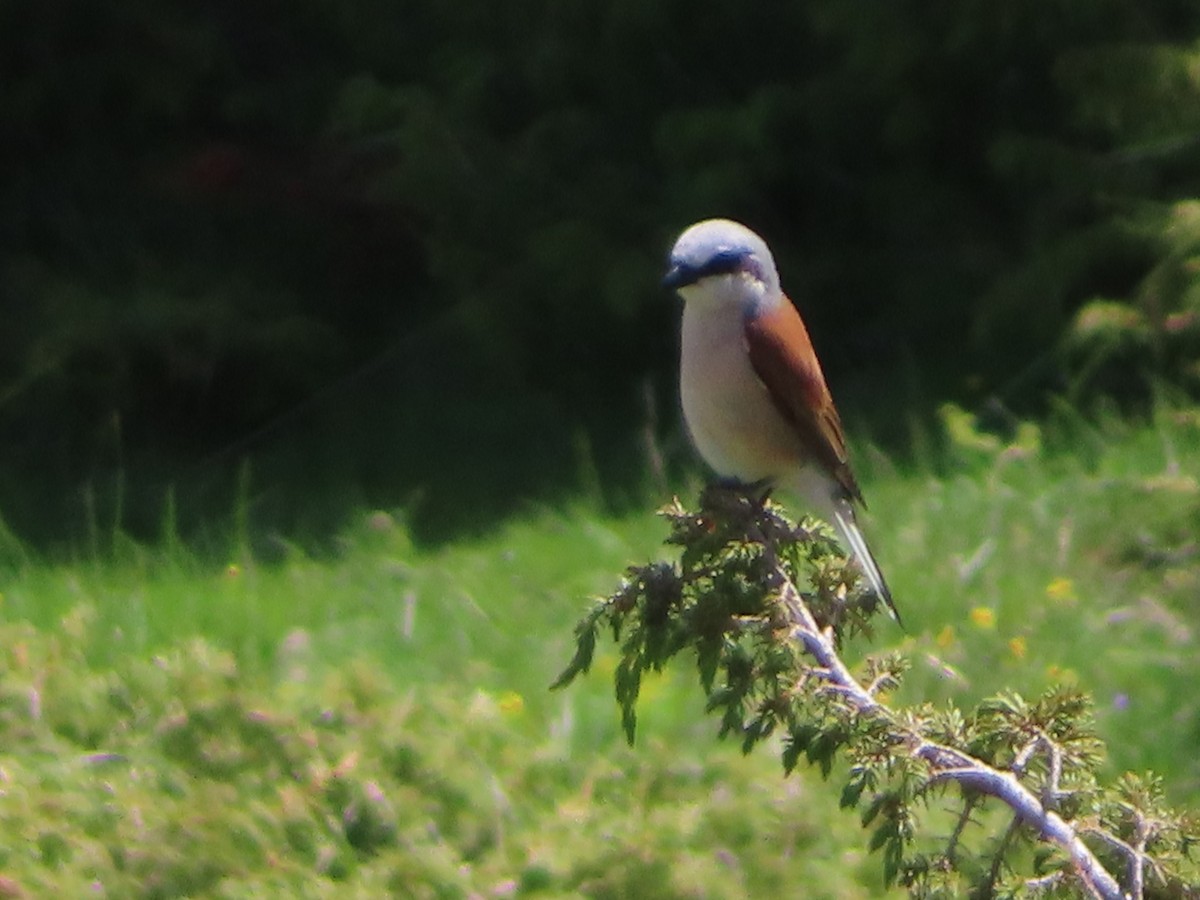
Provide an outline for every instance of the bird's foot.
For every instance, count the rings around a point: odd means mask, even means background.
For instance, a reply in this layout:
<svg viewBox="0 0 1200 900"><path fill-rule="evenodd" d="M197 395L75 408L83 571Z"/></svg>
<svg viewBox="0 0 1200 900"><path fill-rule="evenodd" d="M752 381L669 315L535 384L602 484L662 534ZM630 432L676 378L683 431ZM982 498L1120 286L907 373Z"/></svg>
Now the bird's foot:
<svg viewBox="0 0 1200 900"><path fill-rule="evenodd" d="M746 483L735 479L723 478L711 482L703 493L700 500L702 508L718 514L729 521L743 523L747 526L752 522L760 520L766 510L766 503L770 495L772 485L768 480Z"/></svg>

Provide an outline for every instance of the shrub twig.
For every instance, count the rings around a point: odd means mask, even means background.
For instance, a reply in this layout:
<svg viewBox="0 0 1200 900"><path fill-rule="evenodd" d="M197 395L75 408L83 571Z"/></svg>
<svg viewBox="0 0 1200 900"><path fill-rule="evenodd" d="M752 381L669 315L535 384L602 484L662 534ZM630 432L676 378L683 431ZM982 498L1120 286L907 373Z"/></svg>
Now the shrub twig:
<svg viewBox="0 0 1200 900"><path fill-rule="evenodd" d="M976 896L996 896L1003 871L1014 873L1008 891L1065 891L1105 900L1144 896L1147 871L1170 893L1187 890L1180 868L1196 838L1194 822L1165 808L1157 779L1125 776L1114 789L1101 790L1095 780L1103 749L1091 726L1089 699L1074 690L1058 688L1031 703L1012 693L984 702L968 716L955 709L892 708L884 695L898 684L908 663L897 655L869 658L860 677L842 660L841 644L858 634L869 634L877 599L858 590L856 575L819 524L794 525L771 501L721 489L711 489L702 496L700 512L688 512L677 501L663 511L674 529L668 542L682 548L678 564L660 562L629 570L620 590L598 604L578 626L576 655L554 685L562 686L590 667L599 628L608 625L622 649L614 680L627 738L633 740L641 678L687 648L694 651L709 710L721 718L720 734L739 737L745 752L779 728L786 733L782 761L789 772L803 755L828 776L838 754L849 763L841 805L863 807L863 825L874 829L870 848L883 850L885 880L902 883L920 897L963 888L965 879ZM963 802L950 839L940 854L914 853L919 806L953 786ZM967 827L989 797L1008 807L1013 814L992 852L964 850ZM1018 849L1030 845L1046 847L1031 859L1018 859ZM798 586L804 574L813 588L806 593ZM1124 886L1111 872L1124 866Z"/></svg>

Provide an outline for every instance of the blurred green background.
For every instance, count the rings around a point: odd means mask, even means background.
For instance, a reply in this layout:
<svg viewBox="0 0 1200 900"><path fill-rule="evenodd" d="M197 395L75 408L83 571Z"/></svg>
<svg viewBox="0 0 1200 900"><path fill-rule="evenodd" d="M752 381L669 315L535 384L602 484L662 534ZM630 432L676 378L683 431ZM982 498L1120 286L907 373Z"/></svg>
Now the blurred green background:
<svg viewBox="0 0 1200 900"><path fill-rule="evenodd" d="M886 888L856 816L836 809L838 787L806 769L783 781L771 757L716 742L686 664L643 686L639 745L626 749L611 694L612 647L602 647L594 674L563 693L545 689L571 656L571 623L633 563L669 555L654 508L702 482L679 425L675 366L679 302L658 286L666 252L681 229L703 216L735 216L765 234L812 332L849 433L871 514L863 519L908 624L847 648L849 662L890 646L914 662L897 702L974 703L998 691L1076 684L1091 693L1111 759L1101 776L1155 767L1173 800L1195 809L1200 791L1197 614L1200 482L1200 5L1186 0L994 0L716 4L619 0L293 0L283 3L60 0L0 4L0 768L3 896L570 897L880 897Z"/></svg>
<svg viewBox="0 0 1200 900"><path fill-rule="evenodd" d="M994 428L1043 409L1048 395L1142 403L1157 382L1194 388L1200 332L1195 256L1200 236L1200 6L1180 0L1038 0L846 4L840 0L756 4L435 0L260 3L65 0L0 6L0 456L0 509L24 540L71 546L99 521L154 539L169 505L186 533L202 536L205 518L244 504L258 532L318 540L361 506L406 507L419 540L450 538L595 477L613 507L689 458L679 430L673 373L678 302L658 288L659 267L676 233L698 217L737 216L765 234L808 321L851 429L903 458L916 423L947 398L984 413Z"/></svg>

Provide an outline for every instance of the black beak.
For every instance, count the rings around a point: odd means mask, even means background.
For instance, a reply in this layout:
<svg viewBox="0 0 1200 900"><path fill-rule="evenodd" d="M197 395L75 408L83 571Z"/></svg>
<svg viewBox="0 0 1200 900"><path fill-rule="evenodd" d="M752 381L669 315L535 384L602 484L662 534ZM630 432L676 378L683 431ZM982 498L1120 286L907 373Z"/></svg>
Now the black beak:
<svg viewBox="0 0 1200 900"><path fill-rule="evenodd" d="M698 280L699 274L695 268L678 263L673 263L662 279L662 287L675 290L693 283Z"/></svg>

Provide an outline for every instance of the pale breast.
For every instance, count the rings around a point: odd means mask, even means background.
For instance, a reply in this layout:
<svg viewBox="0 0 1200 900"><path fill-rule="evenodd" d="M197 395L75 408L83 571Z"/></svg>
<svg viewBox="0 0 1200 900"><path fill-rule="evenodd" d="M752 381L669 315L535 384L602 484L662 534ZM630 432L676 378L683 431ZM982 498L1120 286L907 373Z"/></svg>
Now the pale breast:
<svg viewBox="0 0 1200 900"><path fill-rule="evenodd" d="M753 370L744 343L741 311L734 306L687 303L684 309L682 330L681 397L685 421L696 449L717 474L748 482L766 478L783 478L796 469L803 457L799 439L774 405L767 390Z"/></svg>

